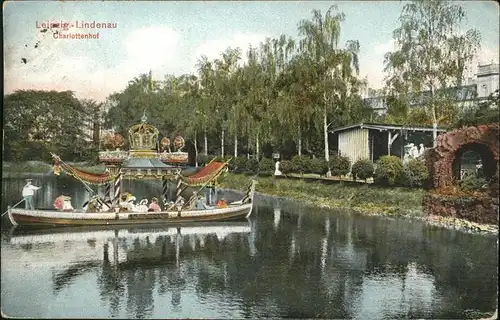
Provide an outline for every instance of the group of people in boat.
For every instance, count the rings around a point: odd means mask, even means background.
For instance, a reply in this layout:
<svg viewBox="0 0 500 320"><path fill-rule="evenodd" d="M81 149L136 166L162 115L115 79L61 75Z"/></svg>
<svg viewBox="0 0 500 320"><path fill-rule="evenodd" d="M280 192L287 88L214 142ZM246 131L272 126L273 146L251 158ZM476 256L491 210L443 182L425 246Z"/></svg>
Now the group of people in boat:
<svg viewBox="0 0 500 320"><path fill-rule="evenodd" d="M121 198L116 207L109 197L102 197L95 195L83 204L83 212L105 212L114 211L117 206L120 212L157 212L162 211L162 208L159 203L158 198L152 197L150 202L147 198L144 198L136 205L137 198L128 192L121 194ZM220 199L215 206L208 205L205 195L200 195L195 191L187 201L181 196L175 201L168 201L164 198L163 205L163 211L176 210L182 208L185 210L207 210L217 208L225 208L229 206L224 197ZM34 191L41 189L31 184L31 179L27 179L27 183L23 188L23 196L25 203L25 208L34 210L33 199ZM65 195L61 195L54 200L54 208L61 211L74 211L71 201L71 197Z"/></svg>

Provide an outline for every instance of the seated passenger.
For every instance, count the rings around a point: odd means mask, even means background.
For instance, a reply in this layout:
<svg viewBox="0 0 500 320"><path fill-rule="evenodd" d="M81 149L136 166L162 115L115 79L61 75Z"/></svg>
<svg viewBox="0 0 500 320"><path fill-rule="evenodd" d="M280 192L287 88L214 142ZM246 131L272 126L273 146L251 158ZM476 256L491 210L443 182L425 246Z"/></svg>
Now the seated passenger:
<svg viewBox="0 0 500 320"><path fill-rule="evenodd" d="M197 198L195 202L195 210L203 210L208 209L208 206L204 203L206 202L204 197L202 196L201 196Z"/></svg>
<svg viewBox="0 0 500 320"><path fill-rule="evenodd" d="M224 198L221 198L217 203L217 208L224 208L228 207L228 205Z"/></svg>
<svg viewBox="0 0 500 320"><path fill-rule="evenodd" d="M159 205L157 204L158 200L156 197L153 197L151 201L151 205L150 203L148 211L161 211L161 209Z"/></svg>

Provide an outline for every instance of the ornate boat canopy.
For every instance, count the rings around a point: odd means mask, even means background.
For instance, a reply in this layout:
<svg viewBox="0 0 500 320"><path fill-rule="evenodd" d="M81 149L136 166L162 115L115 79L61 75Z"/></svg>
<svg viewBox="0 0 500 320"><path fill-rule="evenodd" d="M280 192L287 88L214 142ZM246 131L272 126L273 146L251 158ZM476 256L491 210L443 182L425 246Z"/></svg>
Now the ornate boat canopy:
<svg viewBox="0 0 500 320"><path fill-rule="evenodd" d="M103 144L107 151L99 151L99 160L107 165L112 165L122 167L126 166L124 162L135 158L155 160L154 163L161 162L174 165L178 167L186 164L188 160L188 153L180 151L184 146L184 140L178 133L173 140L173 146L177 151L172 152L170 146L171 139L165 136L161 140L161 145L159 139L160 133L158 129L152 125L147 123L147 118L144 112L140 123L136 124L129 128L128 133L129 151L124 151L119 149L124 145L124 139L120 134L109 135L104 138ZM145 163L146 167L141 169L151 169L151 164ZM160 147L164 151L160 153Z"/></svg>
<svg viewBox="0 0 500 320"><path fill-rule="evenodd" d="M173 166L168 165L155 158L131 158L124 161L121 166L121 171L124 178L129 179L170 179L174 178L176 174L180 173L181 169L179 167Z"/></svg>
<svg viewBox="0 0 500 320"><path fill-rule="evenodd" d="M223 173L224 173L227 168L227 162L220 162L212 161L196 173L190 176L186 177L181 177L184 183L190 186L199 186L215 180Z"/></svg>

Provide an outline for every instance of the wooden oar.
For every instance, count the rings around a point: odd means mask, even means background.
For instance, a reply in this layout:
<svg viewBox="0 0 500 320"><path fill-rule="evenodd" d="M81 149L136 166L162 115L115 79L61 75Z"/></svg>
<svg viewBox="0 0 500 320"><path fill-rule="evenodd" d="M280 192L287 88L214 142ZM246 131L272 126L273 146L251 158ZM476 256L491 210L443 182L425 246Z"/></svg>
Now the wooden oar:
<svg viewBox="0 0 500 320"><path fill-rule="evenodd" d="M5 212L0 216L2 216L6 214L6 212L7 214L9 210L15 207L25 200L24 198L21 200L12 207L10 208Z"/></svg>

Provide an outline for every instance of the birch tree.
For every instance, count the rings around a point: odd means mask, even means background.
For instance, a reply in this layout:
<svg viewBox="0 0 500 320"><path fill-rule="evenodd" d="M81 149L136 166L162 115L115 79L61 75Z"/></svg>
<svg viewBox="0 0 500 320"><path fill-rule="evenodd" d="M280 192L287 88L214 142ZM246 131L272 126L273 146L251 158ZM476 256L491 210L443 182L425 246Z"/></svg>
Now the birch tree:
<svg viewBox="0 0 500 320"><path fill-rule="evenodd" d="M428 109L433 126L434 147L436 142L438 124L448 117L451 111L445 109L450 106L450 100L453 90L444 90L452 86L461 85L468 66L480 46L480 35L477 30L471 29L464 32L461 25L465 17L465 13L460 5L444 0L419 0L406 4L403 9L399 18L400 26L394 31L393 36L398 48L396 51L387 53L385 57L385 70L391 74L387 79L387 86L398 88L404 94L416 99ZM425 90L427 94L421 94Z"/></svg>

